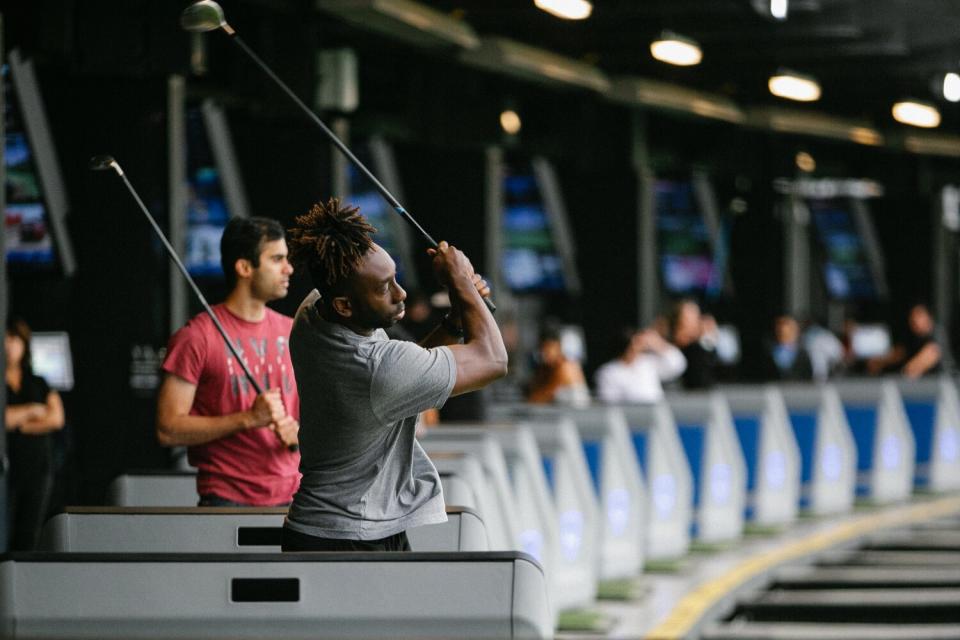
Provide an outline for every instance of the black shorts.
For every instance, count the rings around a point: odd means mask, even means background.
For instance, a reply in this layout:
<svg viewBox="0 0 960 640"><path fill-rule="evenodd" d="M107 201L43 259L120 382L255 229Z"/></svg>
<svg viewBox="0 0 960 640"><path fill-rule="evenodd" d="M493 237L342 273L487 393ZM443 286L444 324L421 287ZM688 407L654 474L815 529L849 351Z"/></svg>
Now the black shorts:
<svg viewBox="0 0 960 640"><path fill-rule="evenodd" d="M284 526L282 533L282 551L287 552L318 551L372 551L405 552L411 551L405 531L388 537L376 540L364 540L338 539L317 537L301 533Z"/></svg>

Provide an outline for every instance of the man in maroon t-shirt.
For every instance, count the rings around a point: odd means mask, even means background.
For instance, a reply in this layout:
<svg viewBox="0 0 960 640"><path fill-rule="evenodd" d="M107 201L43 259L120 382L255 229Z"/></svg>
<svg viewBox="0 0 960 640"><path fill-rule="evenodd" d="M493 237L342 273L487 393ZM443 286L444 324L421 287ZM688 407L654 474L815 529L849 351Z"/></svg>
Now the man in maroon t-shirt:
<svg viewBox="0 0 960 640"><path fill-rule="evenodd" d="M289 449L298 442L299 400L287 343L293 320L268 308L265 303L286 297L292 271L283 229L276 221L263 218L231 219L221 239L221 264L231 290L225 301L212 309L264 392L258 396L206 312L195 316L171 338L162 368L167 373L158 395L157 439L165 446L188 446L188 461L198 468L197 487L201 506L275 506L288 504L299 485L299 453Z"/></svg>

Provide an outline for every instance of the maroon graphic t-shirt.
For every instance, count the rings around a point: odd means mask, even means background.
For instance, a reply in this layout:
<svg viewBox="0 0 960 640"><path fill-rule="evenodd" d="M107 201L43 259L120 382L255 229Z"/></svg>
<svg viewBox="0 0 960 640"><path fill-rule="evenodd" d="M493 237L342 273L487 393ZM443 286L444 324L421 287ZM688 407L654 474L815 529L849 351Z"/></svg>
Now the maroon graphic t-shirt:
<svg viewBox="0 0 960 640"><path fill-rule="evenodd" d="M289 503L299 484L299 453L289 451L269 428L255 428L188 449L188 461L198 468L197 488L199 495L212 494L231 501L254 506L271 506ZM209 317L201 312L171 337L162 369L198 386L190 415L219 416L251 409L257 394ZM251 323L232 314L222 303L212 309L239 353L264 390L279 388L288 414L299 421L299 399L288 347L292 319L267 308L264 320Z"/></svg>

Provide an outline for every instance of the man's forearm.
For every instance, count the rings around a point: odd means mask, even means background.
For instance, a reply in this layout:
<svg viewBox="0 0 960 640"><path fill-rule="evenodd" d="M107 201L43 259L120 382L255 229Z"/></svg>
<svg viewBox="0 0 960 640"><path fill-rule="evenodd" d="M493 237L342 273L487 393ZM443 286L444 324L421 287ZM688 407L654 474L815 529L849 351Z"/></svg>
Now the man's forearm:
<svg viewBox="0 0 960 640"><path fill-rule="evenodd" d="M183 415L158 421L157 435L160 444L164 446L187 446L203 444L255 427L252 416L249 412L244 411L226 415L213 417L207 416Z"/></svg>

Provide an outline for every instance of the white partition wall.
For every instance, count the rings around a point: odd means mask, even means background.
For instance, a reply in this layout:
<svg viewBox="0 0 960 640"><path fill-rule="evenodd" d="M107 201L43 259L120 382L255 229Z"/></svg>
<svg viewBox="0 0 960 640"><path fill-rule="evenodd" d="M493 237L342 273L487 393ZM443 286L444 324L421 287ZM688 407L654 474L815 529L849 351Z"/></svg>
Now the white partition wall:
<svg viewBox="0 0 960 640"><path fill-rule="evenodd" d="M655 405L625 405L621 407L631 432L632 440L644 473L648 492L648 504L646 524L646 556L652 560L667 560L679 558L688 552L690 543L690 532L693 515L693 478L677 429L671 410L664 401Z"/></svg>
<svg viewBox="0 0 960 640"><path fill-rule="evenodd" d="M951 491L960 488L960 403L955 383L948 377L914 380L899 380L897 384L903 399L905 408L914 437L916 448L914 482L916 488L937 492Z"/></svg>
<svg viewBox="0 0 960 640"><path fill-rule="evenodd" d="M722 394L714 393L674 393L667 396L694 479L694 537L707 544L738 539L743 531L746 500L746 472L744 458L737 439L729 406Z"/></svg>
<svg viewBox="0 0 960 640"><path fill-rule="evenodd" d="M439 474L451 468L454 458L448 458L449 454L459 454L477 462L482 470L483 482L480 483L473 472L470 482L477 485L480 515L485 521L498 520L503 523L509 538L505 540L491 532L490 538L491 550L522 550L520 544L520 519L517 513L516 502L512 493L507 466L500 444L491 436L479 438L472 442L452 443L439 441L421 440L421 444L432 460L437 453L442 454L434 462ZM462 463L456 463L456 468L466 470ZM497 514L496 516L485 515L488 511Z"/></svg>
<svg viewBox="0 0 960 640"><path fill-rule="evenodd" d="M912 494L915 458L915 444L901 396L895 384L890 379L880 384L873 380L839 382L837 386L857 449L857 495L874 503L882 504L903 500Z"/></svg>
<svg viewBox="0 0 960 640"><path fill-rule="evenodd" d="M597 572L598 542L595 530L596 520L577 522L575 515L568 510L561 516L554 503L546 476L542 455L530 425L522 424L516 426L488 425L484 428L496 437L503 447L519 509L524 511L535 510L543 519L545 535L553 552L549 571L554 569L556 596L553 600L559 610L587 606L597 598ZM554 480L564 485L573 484L572 479L566 476L565 470L559 470L561 474ZM431 436L462 430L462 426L432 431Z"/></svg>
<svg viewBox="0 0 960 640"><path fill-rule="evenodd" d="M450 453L434 452L430 457L440 476L445 502L466 506L477 510L484 522L490 550L516 550L518 535L515 521L512 517L512 506L502 504L502 498L495 488L499 483L492 483L478 456L456 452Z"/></svg>
<svg viewBox="0 0 960 640"><path fill-rule="evenodd" d="M512 414L518 418L539 420L545 417L555 420L565 418L572 420L578 432L600 509L600 577L605 580L633 576L642 569L647 503L646 489L637 459L632 446L628 427L622 411L615 407L596 406L587 408L572 408L543 405L511 405L495 409L495 415Z"/></svg>
<svg viewBox="0 0 960 640"><path fill-rule="evenodd" d="M746 463L747 475L747 519L759 525L774 526L789 524L796 519L799 507L800 475L800 454L782 395L778 388L772 385L762 386L737 385L722 388L722 392L730 405L736 431Z"/></svg>
<svg viewBox="0 0 960 640"><path fill-rule="evenodd" d="M856 487L856 447L838 393L832 385L780 385L801 457L801 485L800 504L802 509L817 516L849 511L853 505Z"/></svg>

